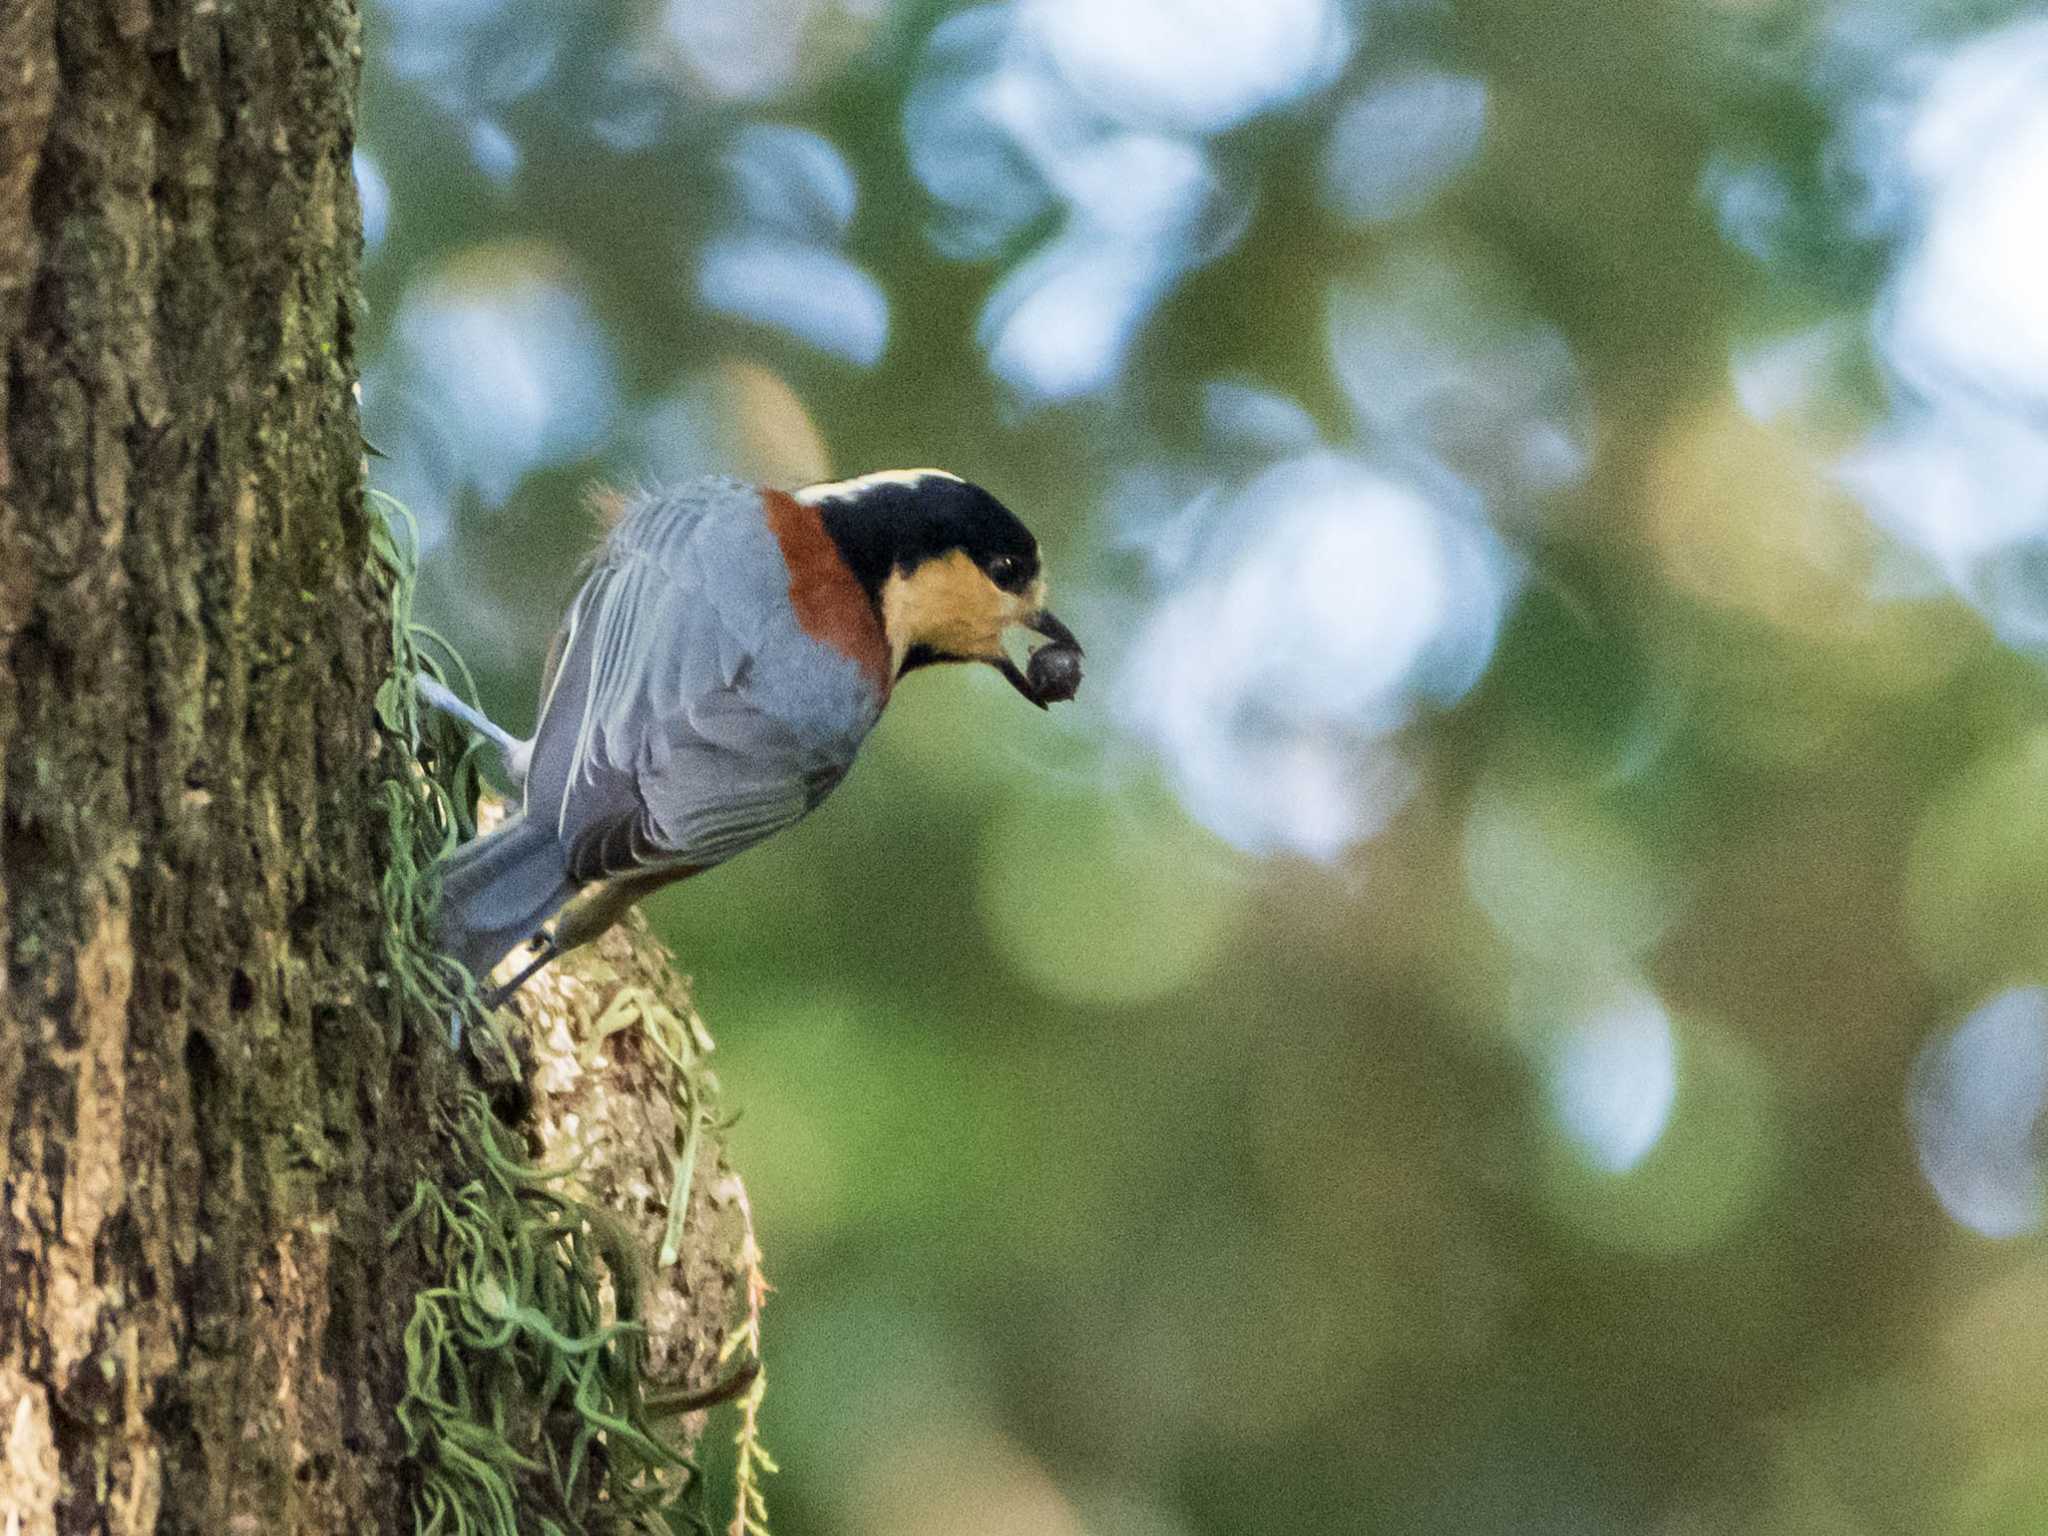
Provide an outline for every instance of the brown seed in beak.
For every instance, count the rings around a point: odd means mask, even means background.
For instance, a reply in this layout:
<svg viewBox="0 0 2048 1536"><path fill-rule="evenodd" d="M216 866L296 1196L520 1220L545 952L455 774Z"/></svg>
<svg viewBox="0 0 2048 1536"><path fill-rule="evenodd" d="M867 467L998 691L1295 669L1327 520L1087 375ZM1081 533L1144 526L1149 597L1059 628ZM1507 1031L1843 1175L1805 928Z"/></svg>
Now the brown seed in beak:
<svg viewBox="0 0 2048 1536"><path fill-rule="evenodd" d="M1082 650L1069 636L1066 641L1055 641L1039 648L1031 657L1028 664L1028 681L1034 701L1045 707L1051 703L1067 701L1075 696L1082 680Z"/></svg>
<svg viewBox="0 0 2048 1536"><path fill-rule="evenodd" d="M1046 637L1049 643L1039 647L1031 656L1023 673L1006 656L990 660L1022 696L1042 709L1074 697L1081 682L1083 649L1071 630L1051 612L1043 609L1020 622L1026 627Z"/></svg>

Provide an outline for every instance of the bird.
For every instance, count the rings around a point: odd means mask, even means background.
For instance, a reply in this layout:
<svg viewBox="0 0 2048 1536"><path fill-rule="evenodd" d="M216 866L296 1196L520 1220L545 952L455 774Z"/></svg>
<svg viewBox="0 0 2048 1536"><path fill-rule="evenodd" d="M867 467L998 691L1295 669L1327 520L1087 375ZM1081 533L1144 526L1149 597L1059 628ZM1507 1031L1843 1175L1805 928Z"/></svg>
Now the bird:
<svg viewBox="0 0 2048 1536"><path fill-rule="evenodd" d="M518 739L429 675L419 677L422 699L459 717L494 743L521 802L498 826L440 860L437 945L481 983L521 944L538 942L534 958L483 1001L495 1009L552 959L601 935L648 893L722 863L808 815L839 785L904 675L936 664L985 663L1040 709L1075 695L1083 648L1050 608L1037 540L992 493L943 469L883 470L783 491L715 475L609 498L616 521L589 563L548 653L533 736ZM1019 625L1045 638L1021 671L1005 649L1005 635Z"/></svg>

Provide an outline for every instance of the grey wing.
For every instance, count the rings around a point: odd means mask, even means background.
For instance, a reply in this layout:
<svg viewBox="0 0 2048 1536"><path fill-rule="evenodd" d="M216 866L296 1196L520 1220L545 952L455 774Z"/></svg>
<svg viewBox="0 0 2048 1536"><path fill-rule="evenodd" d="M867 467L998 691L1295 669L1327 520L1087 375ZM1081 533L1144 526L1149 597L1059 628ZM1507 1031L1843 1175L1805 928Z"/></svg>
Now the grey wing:
<svg viewBox="0 0 2048 1536"><path fill-rule="evenodd" d="M619 875L667 868L679 872L710 867L740 852L803 816L820 796L810 793L803 780L761 770L760 763L715 750L689 750L676 753L663 775L642 777L637 803L575 828L567 847L569 878L581 885Z"/></svg>
<svg viewBox="0 0 2048 1536"><path fill-rule="evenodd" d="M619 873L669 866L703 867L720 862L802 816L842 777L847 763L808 748L792 729L752 708L741 692L753 659L752 637L737 633L706 593L705 561L694 529L654 546L617 537L583 587L564 624L558 663L542 710L526 787L527 813L552 819L573 880L580 884ZM733 557L732 539L710 530L722 589L764 580L778 597L787 575L761 562Z"/></svg>
<svg viewBox="0 0 2048 1536"><path fill-rule="evenodd" d="M670 731L637 775L637 811L629 818L576 841L571 850L573 878L586 880L661 864L706 867L724 861L805 815L841 780L848 765L806 749L788 726L761 713L736 692L721 691L703 696Z"/></svg>

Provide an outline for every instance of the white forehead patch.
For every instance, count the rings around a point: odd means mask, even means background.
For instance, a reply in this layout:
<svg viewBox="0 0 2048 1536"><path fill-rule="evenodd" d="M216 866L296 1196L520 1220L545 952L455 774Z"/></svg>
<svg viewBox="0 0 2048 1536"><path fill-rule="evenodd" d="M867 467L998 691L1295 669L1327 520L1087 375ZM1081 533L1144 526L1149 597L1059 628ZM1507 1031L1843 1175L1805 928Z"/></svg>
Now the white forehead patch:
<svg viewBox="0 0 2048 1536"><path fill-rule="evenodd" d="M959 482L961 477L937 468L921 467L917 468L877 471L838 481L822 482L797 489L790 494L800 503L814 506L824 501L856 497L871 488L886 486L914 486L929 478Z"/></svg>

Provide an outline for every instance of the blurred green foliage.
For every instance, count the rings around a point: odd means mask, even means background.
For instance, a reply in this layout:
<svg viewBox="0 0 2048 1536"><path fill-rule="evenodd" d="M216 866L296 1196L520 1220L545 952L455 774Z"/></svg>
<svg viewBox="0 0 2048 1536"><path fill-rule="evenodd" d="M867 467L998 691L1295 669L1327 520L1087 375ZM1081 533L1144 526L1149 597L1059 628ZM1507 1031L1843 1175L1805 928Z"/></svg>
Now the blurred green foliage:
<svg viewBox="0 0 2048 1536"><path fill-rule="evenodd" d="M878 0L627 3L383 0L367 16L368 431L428 534L423 605L479 669L494 714L525 727L542 650L594 531L582 487L720 470L786 482L895 464L943 464L992 487L1035 527L1092 669L1079 701L1039 717L989 675L921 675L904 687L849 782L812 821L654 903L712 1024L775 1295L766 1331L778 1529L867 1533L2016 1533L2048 1527L2048 1279L2038 1121L2048 1077L2048 703L2039 669L2048 587L2041 285L2048 73L2042 23L2015 5L1395 3L1020 0L971 12Z"/></svg>

